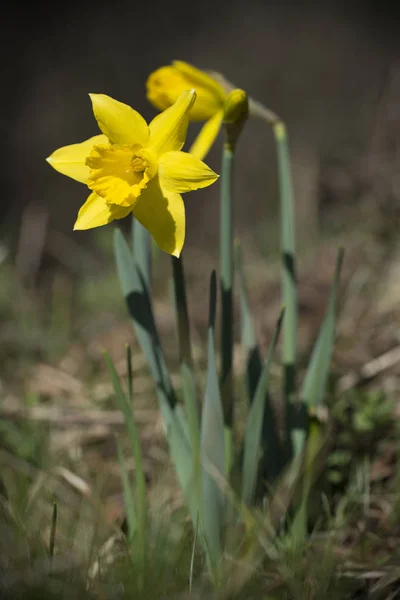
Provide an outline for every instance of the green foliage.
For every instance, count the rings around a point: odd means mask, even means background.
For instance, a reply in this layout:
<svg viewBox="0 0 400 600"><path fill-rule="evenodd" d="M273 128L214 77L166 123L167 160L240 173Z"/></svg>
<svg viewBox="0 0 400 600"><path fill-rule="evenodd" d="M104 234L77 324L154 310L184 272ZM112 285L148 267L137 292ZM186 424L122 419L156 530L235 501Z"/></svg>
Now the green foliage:
<svg viewBox="0 0 400 600"><path fill-rule="evenodd" d="M391 539L390 552L384 545L388 532L369 531L372 501L371 465L376 449L392 425L393 404L380 392L351 391L335 399L326 423L319 420L319 409L326 408L328 378L335 337L337 299L343 251L339 251L327 308L300 388L297 360L297 290L293 198L288 140L283 122L267 113L275 138L280 189L282 305L267 349L259 347L239 242L233 252L234 224L233 214L234 148L223 148L220 213L220 273L211 272L205 385L197 381L191 342L191 325L182 257L171 259L181 386L176 388L163 350L155 318L152 285L152 244L148 232L134 219L130 244L118 230L113 240L118 274L138 343L147 360L156 391L172 461L191 520L186 528L181 511L160 519L149 504L139 429L135 417L135 400L131 349L127 348L127 389L109 356L105 357L118 409L123 416L134 466L133 478L122 439L116 439L116 451L121 476L126 518L126 535L116 531L104 544L93 535L93 497L72 502L69 489L44 470L47 452L47 430L28 423L0 421L1 447L0 512L0 570L6 564L6 577L0 579L0 596L16 598L162 598L235 599L307 600L372 597L376 600L394 598L398 590L400 556ZM52 287L52 308L49 331L60 330L62 346L69 338L68 301L64 302L62 282ZM244 362L244 381L240 387L234 354L235 276L238 282L241 344ZM282 377L278 397L272 397L271 372L277 349L281 349ZM25 307L20 321L33 340L38 332L33 309ZM394 528L398 523L400 478L397 472L392 513L385 523ZM115 295L113 279L103 282L110 295L100 294L105 307ZM98 285L86 297L87 304L98 305ZM335 445L331 451L331 420L335 428ZM247 389L248 404L242 402L240 390ZM27 406L40 402L40 398L28 396ZM220 291L220 321L217 310L217 287ZM219 354L215 348L215 335L219 328Z"/></svg>
<svg viewBox="0 0 400 600"><path fill-rule="evenodd" d="M326 480L332 485L333 489L343 492L352 475L360 466L366 457L377 456L379 444L386 439L392 427L393 421L393 401L381 391L364 391L354 389L337 397L334 393L331 410L336 429L335 444L327 460Z"/></svg>
<svg viewBox="0 0 400 600"><path fill-rule="evenodd" d="M315 416L315 410L324 401L335 334L336 299L343 253L339 253L326 314L297 400L296 374L297 336L297 293L293 206L289 149L285 126L279 120L272 125L277 147L281 205L282 301L284 308L278 318L265 362L257 342L239 245L234 259L233 243L234 227L232 207L235 150L225 145L222 162L220 212L220 275L221 311L220 362L215 354L214 341L217 293L215 272L211 276L208 339L208 363L204 394L198 392L191 348L189 315L182 258L172 258L172 268L183 403L178 400L163 352L153 312L150 238L139 224L133 224L133 251L120 232L115 233L115 253L120 281L138 341L148 361L163 417L172 460L191 516L193 529L197 532L214 582L220 581L224 553L234 528L243 525L242 506L254 507L262 500L275 506L274 511L288 527L290 517L292 534L300 541L306 541L308 528L308 505L312 483L324 464L316 458L325 444L327 434ZM243 439L237 439L243 429L238 427L233 352L234 278L235 264L239 279L241 324L241 341L246 363L246 382L250 404ZM276 403L272 402L269 389L270 370L282 325L282 392L285 427L280 431L276 414ZM119 451L127 508L132 514L128 519L130 531L138 525L137 509L128 490L129 483L121 451ZM132 429L131 418L126 410L126 402L118 400L128 427ZM117 397L121 397L120 385L110 366ZM138 440L137 430L130 437ZM133 448L136 463L137 448Z"/></svg>

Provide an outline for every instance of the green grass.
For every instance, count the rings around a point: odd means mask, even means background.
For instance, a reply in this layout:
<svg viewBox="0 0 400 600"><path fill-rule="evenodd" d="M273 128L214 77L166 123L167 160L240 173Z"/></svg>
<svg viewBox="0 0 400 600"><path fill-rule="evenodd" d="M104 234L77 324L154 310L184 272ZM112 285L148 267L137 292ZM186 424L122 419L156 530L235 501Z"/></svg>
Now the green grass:
<svg viewBox="0 0 400 600"><path fill-rule="evenodd" d="M4 598L128 598L225 598L248 599L264 597L279 600L363 598L388 599L398 588L400 533L397 529L399 486L395 468L382 480L370 480L371 465L398 450L398 432L392 417L392 403L389 398L372 392L337 394L333 383L329 397L335 424L327 461L328 469L320 474L310 497L307 539L299 539L289 522L283 529L271 530L258 508L249 512L246 529L232 529L227 536L229 541L224 552L219 583L216 590L210 578L206 559L198 540L194 547L194 532L183 507L167 510L151 507L145 563L135 549L135 536L129 543L117 524L106 523L104 512L106 486L102 485L102 474L97 472L89 482L95 498L86 498L66 482L54 475L54 467L64 465L77 474L87 474L82 465L63 454L49 455L51 431L46 425L29 421L13 422L1 421L0 561L5 576L0 579ZM53 556L50 552L54 499L58 513ZM27 395L26 404L35 407L41 399ZM125 449L129 448L129 439L122 432L119 437Z"/></svg>
<svg viewBox="0 0 400 600"><path fill-rule="evenodd" d="M262 301L254 311L246 261L237 242L234 255L235 224L232 212L235 175L234 146L224 145L221 176L219 274L214 263L207 262L208 287L202 282L201 314L193 318L190 299L198 266L173 257L170 274L165 272L166 259L153 249L148 233L134 221L130 238L116 229L112 249L109 235L98 234L98 248L108 267L82 276L61 268L46 272L29 288L21 282L11 260L0 265L1 392L5 392L0 417L0 598L192 599L353 600L390 600L400 591L400 487L399 432L392 397L364 382L343 393L332 366L338 311L343 252L339 249L329 291L313 334L313 348L301 357L298 264L294 240L295 222L289 146L284 123L269 111L261 111L275 138L280 192L280 263L281 307ZM271 331L265 344L257 339L263 317L270 312ZM251 280L267 281L265 256L260 270ZM232 123L223 122L228 141ZM114 251L117 270L109 265ZM174 302L165 299L167 287ZM128 310L125 314L120 289Z"/></svg>

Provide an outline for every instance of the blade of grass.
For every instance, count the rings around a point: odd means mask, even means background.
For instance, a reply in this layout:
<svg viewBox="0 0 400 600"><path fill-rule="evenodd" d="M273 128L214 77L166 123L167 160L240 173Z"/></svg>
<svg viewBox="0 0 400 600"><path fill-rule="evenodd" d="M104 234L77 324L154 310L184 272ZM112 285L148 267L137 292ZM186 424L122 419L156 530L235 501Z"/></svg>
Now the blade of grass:
<svg viewBox="0 0 400 600"><path fill-rule="evenodd" d="M49 552L50 562L52 562L54 556L55 548L55 542L57 525L58 517L58 507L57 502L54 502L53 505L52 519L51 526L49 542Z"/></svg>
<svg viewBox="0 0 400 600"><path fill-rule="evenodd" d="M267 405L269 377L269 372L271 363L276 347L279 336L284 314L284 310L282 310L275 327L267 358L264 365L256 390L253 403L252 403L246 427L244 441L243 477L242 492L242 500L246 505L250 505L254 502L259 464L259 455L261 444L261 435L263 427L264 415ZM266 432L266 443L263 450L268 453L269 462L273 461L271 468L276 476L276 462L279 461L280 446L274 415L270 407L271 412L268 416L267 425L269 424L270 430Z"/></svg>
<svg viewBox="0 0 400 600"><path fill-rule="evenodd" d="M204 537L205 549L211 571L215 573L221 559L222 551L221 539L225 499L220 487L211 473L209 467L214 468L223 478L225 474L225 461L224 419L217 373L214 343L214 337L216 306L216 275L214 270L211 277L210 288L210 303L208 337L208 362L205 398L203 406L201 432L202 484L202 498L200 514L202 533Z"/></svg>
<svg viewBox="0 0 400 600"><path fill-rule="evenodd" d="M120 470L123 489L124 502L126 517L128 528L128 541L133 551L133 538L137 528L137 517L133 492L127 469L124 455L118 439L116 437L117 455Z"/></svg>
<svg viewBox="0 0 400 600"><path fill-rule="evenodd" d="M148 514L148 510L146 490L146 480L143 462L139 433L134 416L132 390L132 371L131 352L128 345L127 350L128 393L128 398L126 398L120 379L111 358L107 354L105 357L111 377L119 408L124 416L125 423L128 433L135 465L135 480L136 498L135 502L136 510L136 521L138 536L138 541L137 548L143 558L146 554L147 548Z"/></svg>

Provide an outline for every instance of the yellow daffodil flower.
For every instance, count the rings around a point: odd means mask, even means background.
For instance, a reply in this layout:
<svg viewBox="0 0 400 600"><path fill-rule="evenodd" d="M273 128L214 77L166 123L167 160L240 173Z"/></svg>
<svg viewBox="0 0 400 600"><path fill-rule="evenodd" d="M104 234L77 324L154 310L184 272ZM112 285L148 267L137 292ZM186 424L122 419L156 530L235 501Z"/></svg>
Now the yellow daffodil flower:
<svg viewBox="0 0 400 600"><path fill-rule="evenodd" d="M189 152L201 160L205 157L217 136L221 127L224 113L224 105L227 97L227 93L221 84L205 72L187 63L180 61L174 61L172 65L161 67L151 74L147 81L147 97L152 104L160 110L164 110L171 106L183 91L192 88L196 90L197 98L189 113L190 120L206 122Z"/></svg>
<svg viewBox="0 0 400 600"><path fill-rule="evenodd" d="M148 125L140 114L127 105L101 94L90 94L95 118L102 133L83 142L58 149L47 160L54 169L88 186L92 193L81 208L74 226L75 230L88 229L101 226L126 216L131 212L150 233L159 247L169 254L179 256L184 243L185 231L185 210L181 193L207 187L219 177L210 168L193 155L180 151L186 139L190 111L196 99L196 92L192 89L180 94L170 108L159 115Z"/></svg>

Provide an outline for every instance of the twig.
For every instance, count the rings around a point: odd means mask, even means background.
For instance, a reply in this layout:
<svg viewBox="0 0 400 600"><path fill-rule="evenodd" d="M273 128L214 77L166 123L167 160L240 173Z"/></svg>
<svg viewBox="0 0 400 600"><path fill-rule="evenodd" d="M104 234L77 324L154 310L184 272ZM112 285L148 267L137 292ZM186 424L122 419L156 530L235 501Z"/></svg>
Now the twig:
<svg viewBox="0 0 400 600"><path fill-rule="evenodd" d="M364 364L358 373L354 372L351 372L343 376L338 383L338 389L340 392L344 392L359 386L375 377L384 371L392 367L400 361L400 345L399 345L376 358Z"/></svg>

